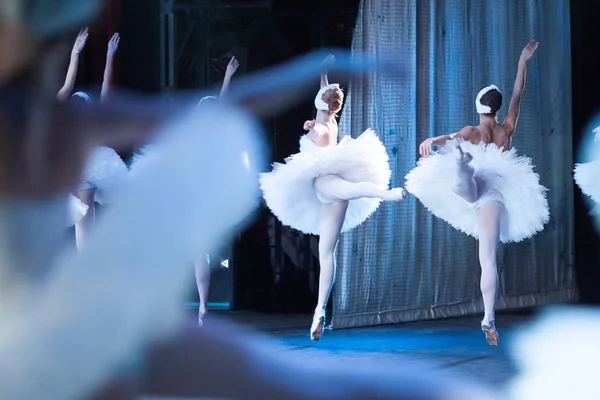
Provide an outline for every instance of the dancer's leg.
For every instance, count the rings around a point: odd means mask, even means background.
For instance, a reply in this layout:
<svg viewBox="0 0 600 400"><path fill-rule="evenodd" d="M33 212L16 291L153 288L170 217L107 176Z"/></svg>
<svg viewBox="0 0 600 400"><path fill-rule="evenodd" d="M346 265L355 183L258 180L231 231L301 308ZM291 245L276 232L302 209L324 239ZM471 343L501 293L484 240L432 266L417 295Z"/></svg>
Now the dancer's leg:
<svg viewBox="0 0 600 400"><path fill-rule="evenodd" d="M477 200L478 196L478 190L477 185L474 179L474 168L469 164L471 160L471 155L463 153L459 146L455 150L455 154L457 158L458 168L454 183L454 192L466 201L471 203Z"/></svg>
<svg viewBox="0 0 600 400"><path fill-rule="evenodd" d="M347 200L352 200L362 198L379 198L385 201L397 201L401 200L405 197L406 193L403 188L396 188L389 190L382 189L373 184L368 182L354 183L344 180L340 175L325 175L315 179L315 187L321 196L327 199L338 201Z"/></svg>
<svg viewBox="0 0 600 400"><path fill-rule="evenodd" d="M485 313L481 324L489 344L493 346L498 346L498 336L496 331L494 322L495 318L494 312L498 286L497 261L496 263L497 252L500 236L500 218L504 208L503 204L496 202L491 202L482 206L478 211L479 251L479 257L481 269L481 278L480 287L483 299Z"/></svg>
<svg viewBox="0 0 600 400"><path fill-rule="evenodd" d="M321 229L319 241L319 255L320 267L319 286L318 301L313 320L310 332L311 340L319 340L322 335L325 321L325 310L335 278L335 249L343 224L348 204L345 200L324 206L321 224Z"/></svg>
<svg viewBox="0 0 600 400"><path fill-rule="evenodd" d="M88 210L86 214L75 226L76 242L77 249L81 250L84 243L85 237L87 233L91 228L95 220L95 189L91 187L90 189L80 190L77 194L79 198L82 202L88 206Z"/></svg>
<svg viewBox="0 0 600 400"><path fill-rule="evenodd" d="M203 322L203 318L207 311L208 294L210 283L210 267L206 256L200 258L194 263L196 280L199 297L199 309L198 322L201 326Z"/></svg>

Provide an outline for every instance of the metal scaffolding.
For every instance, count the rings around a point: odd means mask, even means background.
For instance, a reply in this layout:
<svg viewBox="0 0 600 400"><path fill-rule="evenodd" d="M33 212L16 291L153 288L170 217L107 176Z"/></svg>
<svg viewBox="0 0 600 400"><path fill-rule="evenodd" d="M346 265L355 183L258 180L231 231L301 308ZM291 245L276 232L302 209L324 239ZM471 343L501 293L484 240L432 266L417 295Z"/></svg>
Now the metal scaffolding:
<svg viewBox="0 0 600 400"><path fill-rule="evenodd" d="M192 34L200 28L199 36L203 39L203 47L204 75L202 83L207 84L209 80L209 73L211 66L211 54L209 46L210 30L211 24L218 20L223 14L232 14L251 9L269 9L271 5L271 0L238 1L208 0L161 0L160 17L160 57L161 61L160 76L161 89L166 90L178 88L178 64L185 52L186 48L192 39Z"/></svg>

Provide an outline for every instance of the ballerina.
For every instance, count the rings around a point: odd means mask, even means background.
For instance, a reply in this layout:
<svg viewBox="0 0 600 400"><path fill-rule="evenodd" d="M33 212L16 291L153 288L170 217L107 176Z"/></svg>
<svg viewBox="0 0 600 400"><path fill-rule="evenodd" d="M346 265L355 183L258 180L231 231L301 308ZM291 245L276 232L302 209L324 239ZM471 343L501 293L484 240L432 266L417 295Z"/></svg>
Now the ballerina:
<svg viewBox="0 0 600 400"><path fill-rule="evenodd" d="M198 258L194 263L195 274L197 287L199 298L198 323L202 327L204 318L208 310L208 295L210 288L210 277L211 273L210 266L210 257L208 254ZM229 90L231 79L239 67L239 61L233 56L227 66L220 94L218 98L216 98L209 96L204 97L199 101L198 106L203 105L207 101L223 99Z"/></svg>
<svg viewBox="0 0 600 400"><path fill-rule="evenodd" d="M367 129L355 140L346 135L338 144L338 132L337 115L341 108L344 95L338 84L329 84L326 71L321 75L321 88L315 98L316 118L305 122L304 129L309 132L300 138L300 152L287 158L285 164L274 163L272 172L261 174L260 181L265 201L272 212L283 224L308 234L319 235L319 256L320 268L318 300L310 330L310 340L319 340L323 334L326 307L335 278L335 264L334 253L340 234L349 231L364 222L378 207L381 201L399 201L405 197L405 190L401 188L388 189L391 175L386 149L371 129ZM325 66L334 63L334 56L330 55L324 61Z"/></svg>
<svg viewBox="0 0 600 400"><path fill-rule="evenodd" d="M93 16L99 2L54 1L49 10L46 0L33 0L25 3L23 13L0 14L0 33L17 26L12 35L0 35L0 48L16 53L0 59L0 107L9 121L0 128L0 137L5 145L0 147L0 209L12 218L0 218L0 256L12 255L15 262L0 262L0 282L11 288L17 279L35 284L36 290L25 293L31 303L9 316L5 311L13 306L7 291L1 290L0 315L0 399L88 399L114 377L129 381L139 375L139 397L169 394L173 397L313 399L317 396L352 399L448 398L490 399L475 386L458 382L443 372L384 367L380 371L332 364L315 368L264 342L269 340L232 324L215 324L217 329L188 331L157 343L151 339L179 328L175 321L183 314L180 301L185 297L186 253L201 243L207 248L226 237L252 207L259 187L254 176L264 155L264 143L254 120L234 106L196 116L183 97L174 99L176 106L188 112L173 124L163 124L174 116L154 97L115 96L111 102L90 104L84 119L71 105L59 106L49 101L36 101L22 113L9 112L22 99L47 99L55 96L53 81L58 66L38 61L32 69L28 57L21 58L17 55L43 52L35 61L53 59L62 49L59 33ZM96 145L109 145L120 150L147 137L156 126L169 138L156 167L124 190L123 199L110 208L80 253L68 252L62 258L48 257L47 251L60 233L55 216L67 208L65 200L55 209L53 195L69 193L79 178L85 158ZM253 108L266 94L271 100L262 103L263 116L270 116L283 103L291 106L298 98L290 94L290 87L298 88L320 71L321 54L314 54L245 80L236 94L239 103ZM236 162L223 163L218 169L211 168L225 158L237 158L240 150L248 152L252 171ZM35 264L54 272L43 279L28 267ZM149 362L124 371L118 368L149 355ZM9 79L15 77L42 84L19 87ZM371 64L339 64L354 73ZM227 135L197 135L203 129L225 131ZM40 74L24 77L23 70Z"/></svg>
<svg viewBox="0 0 600 400"><path fill-rule="evenodd" d="M77 222L75 231L77 248L81 249L85 241L85 237L96 218L95 203L104 204L110 203L114 194L118 191L128 173L127 166L113 148L105 146L99 146L93 152L89 158L81 180L77 188L77 196L88 209L84 217ZM77 73L79 55L85 45L89 30L85 28L80 33L75 42L65 83L57 95L59 100L65 100L70 94L74 86ZM105 102L109 96L112 77L114 55L117 51L121 35L115 32L108 44L106 62L101 92L101 102ZM81 101L88 103L92 101L91 95L84 92L76 92L71 97L72 101Z"/></svg>
<svg viewBox="0 0 600 400"><path fill-rule="evenodd" d="M499 243L518 242L530 237L542 230L549 219L548 203L545 194L546 189L539 184L539 177L533 170L531 159L518 155L511 145L512 137L518 121L521 96L525 85L526 66L538 47L537 41L530 41L523 50L519 60L517 74L507 116L502 123L498 123L498 114L502 101L502 94L496 86L490 85L482 89L478 94L475 102L480 122L478 126L466 126L457 133L426 139L419 147L421 158L416 167L406 175L406 190L415 196L436 216L446 221L455 228L476 238L479 242L479 259L482 272L480 284L485 312L481 325L487 341L492 346L499 346L499 337L495 325L495 303L497 295L498 279L496 264L497 248ZM441 147L440 151L430 155L433 146Z"/></svg>
<svg viewBox="0 0 600 400"><path fill-rule="evenodd" d="M210 256L206 253L194 260L194 265L195 275L199 299L198 320L198 324L202 327L204 318L208 310L208 295L210 287ZM229 62L226 69L225 74L220 93L218 97L212 96L205 96L198 102L198 107L209 105L213 102L224 99L229 89L232 78L239 66L238 60L233 56ZM150 144L140 148L135 156L130 167L131 171L137 170L141 164L139 162L145 159L155 151L156 145Z"/></svg>

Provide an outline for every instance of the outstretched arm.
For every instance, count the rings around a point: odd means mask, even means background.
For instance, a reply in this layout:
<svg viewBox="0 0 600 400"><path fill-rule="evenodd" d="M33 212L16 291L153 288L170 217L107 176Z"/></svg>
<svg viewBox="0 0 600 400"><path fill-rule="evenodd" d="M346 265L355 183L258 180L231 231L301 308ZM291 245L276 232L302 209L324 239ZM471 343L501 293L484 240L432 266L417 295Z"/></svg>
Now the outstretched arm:
<svg viewBox="0 0 600 400"><path fill-rule="evenodd" d="M73 90L75 83L77 75L79 60L79 55L85 46L88 36L88 27L82 29L77 37L72 50L70 61L64 85L59 91L57 95L58 100L63 101L69 98Z"/></svg>
<svg viewBox="0 0 600 400"><path fill-rule="evenodd" d="M329 85L327 73L327 68L332 65L335 61L335 56L331 55L328 55L323 62L323 65L325 68L324 72L321 75L321 82L320 87L322 88Z"/></svg>
<svg viewBox="0 0 600 400"><path fill-rule="evenodd" d="M101 93L101 101L105 101L109 93L112 79L113 69L113 64L114 56L118 48L120 37L119 33L115 33L110 40L108 44L108 48L105 68L102 86Z"/></svg>
<svg viewBox="0 0 600 400"><path fill-rule="evenodd" d="M234 75L237 70L239 66L239 64L238 60L234 57L232 57L226 69L225 75L221 91L218 99L222 99L226 94L229 88L232 76Z"/></svg>
<svg viewBox="0 0 600 400"><path fill-rule="evenodd" d="M519 116L521 96L525 85L527 61L531 59L538 47L539 43L532 39L523 50L519 60L517 75L515 81L512 95L507 115L502 124L507 130L510 136L516 128L516 127Z"/></svg>
<svg viewBox="0 0 600 400"><path fill-rule="evenodd" d="M451 134L441 135L433 138L429 138L422 142L419 147L419 153L421 157L427 157L431 153L433 146L441 147L445 145L449 141L455 138L459 138L466 141L470 140L471 136L476 129L476 128L472 126L468 126L463 128L458 132Z"/></svg>

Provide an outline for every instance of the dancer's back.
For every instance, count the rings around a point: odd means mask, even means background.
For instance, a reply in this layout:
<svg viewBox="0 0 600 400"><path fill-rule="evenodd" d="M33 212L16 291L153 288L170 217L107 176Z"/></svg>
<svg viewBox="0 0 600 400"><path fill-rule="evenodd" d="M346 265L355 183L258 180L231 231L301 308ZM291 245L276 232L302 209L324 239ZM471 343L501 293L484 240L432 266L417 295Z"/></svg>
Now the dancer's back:
<svg viewBox="0 0 600 400"><path fill-rule="evenodd" d="M505 152L511 148L511 141L512 135L507 127L494 121L495 122L487 124L483 123L477 126L468 126L463 128L460 132L459 137L474 144L478 144L482 142L486 144L493 143L498 147L502 147Z"/></svg>

